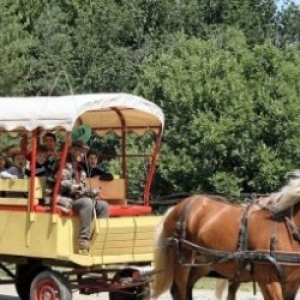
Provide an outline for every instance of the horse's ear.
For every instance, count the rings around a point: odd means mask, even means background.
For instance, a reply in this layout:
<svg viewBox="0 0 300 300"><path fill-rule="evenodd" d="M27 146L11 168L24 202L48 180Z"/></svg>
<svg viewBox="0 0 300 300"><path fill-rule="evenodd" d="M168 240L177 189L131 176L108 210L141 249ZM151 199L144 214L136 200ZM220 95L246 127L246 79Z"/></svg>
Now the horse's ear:
<svg viewBox="0 0 300 300"><path fill-rule="evenodd" d="M287 180L299 179L300 177L300 170L298 169L296 170L294 170L289 172L284 175L284 178Z"/></svg>

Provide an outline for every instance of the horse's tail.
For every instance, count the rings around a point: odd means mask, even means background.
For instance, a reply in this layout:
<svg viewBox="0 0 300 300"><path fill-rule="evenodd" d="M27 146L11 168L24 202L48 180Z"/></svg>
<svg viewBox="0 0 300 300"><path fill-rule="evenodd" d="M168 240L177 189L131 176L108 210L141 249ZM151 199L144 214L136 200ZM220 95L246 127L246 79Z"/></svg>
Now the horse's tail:
<svg viewBox="0 0 300 300"><path fill-rule="evenodd" d="M170 247L168 247L166 234L164 230L164 222L167 217L174 208L170 208L164 216L162 220L158 225L156 229L156 233L154 249L154 265L156 272L154 276L153 287L153 297L156 298L170 288L173 281L174 273L174 263L172 260L173 256L169 254L170 250Z"/></svg>

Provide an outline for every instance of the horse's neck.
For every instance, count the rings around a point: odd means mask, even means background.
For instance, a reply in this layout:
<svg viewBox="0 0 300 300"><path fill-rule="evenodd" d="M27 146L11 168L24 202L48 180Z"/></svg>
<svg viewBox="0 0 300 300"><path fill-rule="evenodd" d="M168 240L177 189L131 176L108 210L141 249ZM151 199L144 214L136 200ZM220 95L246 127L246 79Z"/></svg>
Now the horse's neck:
<svg viewBox="0 0 300 300"><path fill-rule="evenodd" d="M294 207L292 211L291 211L295 222L300 229L300 203L296 203L298 204L294 205Z"/></svg>

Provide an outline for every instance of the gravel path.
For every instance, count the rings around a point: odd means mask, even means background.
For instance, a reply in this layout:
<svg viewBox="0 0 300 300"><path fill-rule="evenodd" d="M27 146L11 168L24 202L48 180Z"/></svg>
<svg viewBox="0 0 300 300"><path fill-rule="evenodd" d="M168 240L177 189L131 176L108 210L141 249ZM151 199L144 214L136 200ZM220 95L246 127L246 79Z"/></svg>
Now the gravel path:
<svg viewBox="0 0 300 300"><path fill-rule="evenodd" d="M16 293L13 285L0 285L0 300L19 300ZM108 294L104 293L91 295L90 296L80 295L77 292L73 294L73 300L108 300ZM213 290L194 290L194 300L216 300L213 296ZM264 300L260 293L255 296L248 292L238 292L237 297L238 300ZM159 300L172 300L168 292L159 298ZM296 300L300 300L300 293L296 299Z"/></svg>
<svg viewBox="0 0 300 300"><path fill-rule="evenodd" d="M0 285L0 300L19 300L16 293L13 285ZM82 295L77 294L79 293L74 293L73 298L73 300L108 300L108 294L106 293L97 294L88 296ZM199 300L214 300L213 294L213 290L195 290L194 293L194 299ZM239 300L261 300L264 299L260 296L253 296L249 293L239 292L237 298ZM171 300L170 295L166 293L159 298L159 300Z"/></svg>

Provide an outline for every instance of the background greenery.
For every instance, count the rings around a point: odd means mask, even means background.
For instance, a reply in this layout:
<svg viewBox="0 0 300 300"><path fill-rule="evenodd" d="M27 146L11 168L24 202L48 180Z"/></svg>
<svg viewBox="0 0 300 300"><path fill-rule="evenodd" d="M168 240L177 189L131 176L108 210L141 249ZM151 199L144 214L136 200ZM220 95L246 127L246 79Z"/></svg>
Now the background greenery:
<svg viewBox="0 0 300 300"><path fill-rule="evenodd" d="M141 95L153 101L162 107L166 116L166 128L153 191L156 197L174 193L203 191L236 194L243 192L269 192L279 187L286 171L300 167L300 7L288 1L280 10L274 0L104 0L24 0L14 1L0 0L0 96L23 95L48 95L59 72L63 70L67 73L75 93L104 92L128 92ZM143 170L138 163L134 163L131 172L133 184L132 194L139 194ZM58 95L71 93L66 79L62 79L51 94ZM147 141L131 144L133 151L139 147L147 147Z"/></svg>

